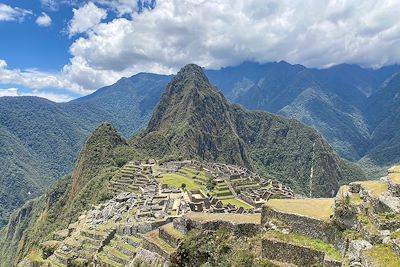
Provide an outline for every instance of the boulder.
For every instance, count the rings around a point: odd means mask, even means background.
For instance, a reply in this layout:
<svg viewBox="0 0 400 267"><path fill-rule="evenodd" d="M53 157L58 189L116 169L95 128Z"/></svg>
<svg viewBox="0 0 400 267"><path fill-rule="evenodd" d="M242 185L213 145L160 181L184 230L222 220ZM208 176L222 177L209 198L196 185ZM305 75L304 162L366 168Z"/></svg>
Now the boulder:
<svg viewBox="0 0 400 267"><path fill-rule="evenodd" d="M354 240L349 243L348 254L349 259L350 263L355 262L359 262L361 261L360 256L361 256L361 252L366 249L371 248L372 246L368 241L364 240Z"/></svg>

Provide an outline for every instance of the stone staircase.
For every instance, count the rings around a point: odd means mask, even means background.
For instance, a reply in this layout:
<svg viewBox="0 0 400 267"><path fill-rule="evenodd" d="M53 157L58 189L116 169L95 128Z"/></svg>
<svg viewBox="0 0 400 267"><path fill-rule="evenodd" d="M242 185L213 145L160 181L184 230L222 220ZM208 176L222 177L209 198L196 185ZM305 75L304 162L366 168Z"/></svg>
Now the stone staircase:
<svg viewBox="0 0 400 267"><path fill-rule="evenodd" d="M107 245L103 247L101 252L97 255L97 260L100 266L109 267L127 266L131 262L132 262L136 255L137 251L140 246L142 242L142 238L139 234L131 235L116 235L110 241Z"/></svg>
<svg viewBox="0 0 400 267"><path fill-rule="evenodd" d="M163 226L144 235L142 248L144 249L157 254L164 258L165 260L169 261L172 255L176 250L180 242L183 237L183 234L173 227L172 222Z"/></svg>

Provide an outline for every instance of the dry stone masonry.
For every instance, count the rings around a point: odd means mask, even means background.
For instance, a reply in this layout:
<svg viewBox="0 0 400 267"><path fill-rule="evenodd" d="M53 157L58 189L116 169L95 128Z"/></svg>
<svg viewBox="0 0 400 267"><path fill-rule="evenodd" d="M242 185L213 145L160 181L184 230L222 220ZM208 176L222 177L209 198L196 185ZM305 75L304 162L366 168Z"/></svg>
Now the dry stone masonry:
<svg viewBox="0 0 400 267"><path fill-rule="evenodd" d="M385 250L385 262L399 262L400 252L400 225L399 168L390 168L388 176L378 181L355 182L341 188L334 199L321 199L295 198L292 189L278 182L266 179L242 167L224 164L193 161L183 161L167 162L160 164L153 159L145 162L135 161L129 162L110 180L109 189L114 197L81 214L78 220L65 229L54 232L52 238L40 245L42 260L39 265L26 257L18 266L94 266L111 267L134 266L171 266L177 250L188 232L194 229L213 231L223 228L236 238L254 238L260 242L260 257L273 261L278 264L294 266L382 266L375 253ZM188 182L189 189L167 179L171 175Z"/></svg>

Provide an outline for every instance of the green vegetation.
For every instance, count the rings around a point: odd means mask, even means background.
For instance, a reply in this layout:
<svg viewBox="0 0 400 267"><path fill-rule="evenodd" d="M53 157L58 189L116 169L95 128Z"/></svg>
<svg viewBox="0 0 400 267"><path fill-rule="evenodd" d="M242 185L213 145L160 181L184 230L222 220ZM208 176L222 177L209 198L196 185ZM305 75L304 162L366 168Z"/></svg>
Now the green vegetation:
<svg viewBox="0 0 400 267"><path fill-rule="evenodd" d="M14 261L18 261L28 253L31 249L39 246L42 241L51 239L51 233L56 230L65 229L69 223L76 221L81 212L90 208L92 204L96 204L106 199L110 198L107 185L113 175L117 173L118 169L115 165L115 159L120 157L120 152L129 149L122 138L110 124L101 124L87 141L81 152L79 159L72 175L63 178L53 186L46 193L36 200L27 203L19 210L13 214L8 224L2 231L0 242L0 255L2 255L2 260L0 266L10 266ZM4 233L10 229L15 229L15 234L9 240ZM127 149L115 149L125 145Z"/></svg>
<svg viewBox="0 0 400 267"><path fill-rule="evenodd" d="M117 173L120 166L129 160L136 158L155 158L163 161L169 159L198 159L237 164L258 172L264 176L278 179L298 192L308 194L310 186L313 196L330 196L332 190L337 190L338 184L357 179L363 179L364 175L357 167L340 159L316 131L296 121L262 112L249 112L236 105L232 105L214 88L210 85L201 68L190 64L180 72L169 85L163 96L146 129L131 139L129 145L109 124L104 124L98 128L86 142L72 175L64 178L36 200L28 203L12 215L8 225L0 233L0 254L5 257L0 266L9 266L23 257L33 248L38 247L43 240L48 240L52 232L64 228L78 217L81 212L110 197L108 186L110 179ZM132 84L124 78L118 86L111 89L106 88L97 93L64 106L70 112L75 112L89 118L95 113L103 113L94 107L94 113L78 108L84 106L93 108L93 99L101 98L104 104L110 96L104 92L115 90L120 93ZM179 189L184 183L189 190L203 188L195 179L205 181L202 173L194 173L190 170L184 170L188 176L161 177ZM140 118L141 125L145 124L148 109L131 104L125 113L133 118L119 117L126 127L131 129L138 124L128 123ZM212 220L221 219L236 222L260 222L260 215L246 216L246 219L237 216L218 214L217 216L200 214L198 220ZM326 220L330 211L328 206L323 206L322 210L311 212L310 207L302 207L300 211ZM215 184L212 189L222 197L231 198L226 186ZM12 130L7 129L6 133L9 147L15 144ZM101 119L115 116L109 105L104 105L100 107L108 114ZM38 163L31 158L29 150L22 158L32 165ZM215 249L220 252L231 260L237 255ZM145 105L152 100L140 97L141 104ZM311 184L309 176L311 168L315 171ZM70 141L77 145L77 141L72 133ZM123 103L131 101L126 96ZM15 146L21 151L26 148ZM81 120L86 127L92 127ZM1 155L8 153L6 148ZM25 184L17 188L24 189ZM17 182L25 183L25 179ZM237 256L245 259L249 257Z"/></svg>
<svg viewBox="0 0 400 267"><path fill-rule="evenodd" d="M330 258L342 261L342 258L338 250L334 248L334 246L330 244L326 243L321 240L317 239L314 239L295 233L284 234L280 232L274 231L268 231L264 236L268 238L275 238L282 241L295 244L298 245L307 247L326 253Z"/></svg>
<svg viewBox="0 0 400 267"><path fill-rule="evenodd" d="M388 186L386 182L382 181L362 181L357 183L361 184L362 187L366 189L371 192L372 197L378 198L380 195L388 190Z"/></svg>
<svg viewBox="0 0 400 267"><path fill-rule="evenodd" d="M342 232L342 237L347 240L356 240L360 238L361 236L359 232L354 230L346 230Z"/></svg>
<svg viewBox="0 0 400 267"><path fill-rule="evenodd" d="M360 169L353 165L340 159L333 150L321 137L316 131L296 121L287 119L264 112L249 112L238 106L230 104L219 92L212 87L200 67L193 65L187 65L174 78L163 95L149 122L148 127L131 141L136 150L151 157L157 158L174 157L179 156L183 158L207 160L234 164L247 167L267 177L274 177L288 185L297 191L308 195L310 168L313 163L314 181L325 181L314 184L312 188L312 196L331 196L331 191L338 189L338 182L343 183L357 179L363 179L364 175ZM221 189L217 196L228 196L228 192Z"/></svg>
<svg viewBox="0 0 400 267"><path fill-rule="evenodd" d="M103 253L99 253L98 256L101 261L113 267L124 267L124 265L118 263L111 260Z"/></svg>
<svg viewBox="0 0 400 267"><path fill-rule="evenodd" d="M185 167L184 167L180 169L179 172L188 176L189 177L205 182L209 181L208 180L208 177L206 177L205 173L202 171L197 170L193 168Z"/></svg>
<svg viewBox="0 0 400 267"><path fill-rule="evenodd" d="M164 173L166 174L161 174L161 178L159 178L159 182L162 184L166 184L171 187L177 188L182 188L182 184L183 184L187 185L184 187L188 190L198 190L204 187L202 187L202 186L191 179L181 175L173 173Z"/></svg>
<svg viewBox="0 0 400 267"><path fill-rule="evenodd" d="M71 172L73 168L80 150L85 140L96 127L103 122L111 122L123 135L130 137L136 131L146 125L148 118L171 76L149 74L139 74L129 78L122 79L112 86L101 88L93 94L67 103L55 103L45 99L36 97L0 97L0 179L2 183L0 187L0 197L2 201L0 207L0 228L7 223L10 212L20 207L28 200L37 197L41 194L61 177ZM123 159L116 158L119 167L123 163ZM147 88L143 92L142 88Z"/></svg>
<svg viewBox="0 0 400 267"><path fill-rule="evenodd" d="M254 208L250 205L239 199L233 198L228 198L230 199L225 199L221 200L223 204L229 204L233 205L237 207L241 207L245 209L250 209Z"/></svg>
<svg viewBox="0 0 400 267"><path fill-rule="evenodd" d="M266 260L260 259L255 246L243 239L236 239L229 235L227 230L221 229L215 232L194 230L187 235L186 235L173 260L173 266L192 267L209 267L213 266L230 267L271 267L275 265Z"/></svg>
<svg viewBox="0 0 400 267"><path fill-rule="evenodd" d="M318 219L326 221L329 221L334 211L334 199L273 199L269 201L268 200L267 205L273 209L283 212L301 215Z"/></svg>
<svg viewBox="0 0 400 267"><path fill-rule="evenodd" d="M357 219L364 227L369 233L375 235L379 234L379 232L377 228L375 226L367 216L361 214L357 214Z"/></svg>
<svg viewBox="0 0 400 267"><path fill-rule="evenodd" d="M344 186L341 186L337 194L341 199L345 199L347 196L349 199L350 203L355 204L359 204L363 203L363 201L358 193L350 193L349 190L350 186L346 185L342 185Z"/></svg>
<svg viewBox="0 0 400 267"><path fill-rule="evenodd" d="M400 265L400 259L396 253L387 245L377 245L365 251L364 254L368 261L370 263L374 266L396 267Z"/></svg>

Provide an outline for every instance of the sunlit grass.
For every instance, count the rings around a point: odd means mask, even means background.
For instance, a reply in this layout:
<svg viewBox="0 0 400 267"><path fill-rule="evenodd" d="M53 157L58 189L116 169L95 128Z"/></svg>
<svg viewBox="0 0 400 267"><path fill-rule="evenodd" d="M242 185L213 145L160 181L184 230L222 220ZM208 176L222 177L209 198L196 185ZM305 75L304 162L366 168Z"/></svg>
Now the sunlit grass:
<svg viewBox="0 0 400 267"><path fill-rule="evenodd" d="M187 190L198 190L202 188L203 188L203 186L195 182L194 180L184 176L176 174L171 173L167 173L165 174L161 174L161 178L159 178L159 182L162 184L166 184L171 187L176 188L176 189L181 188L182 184L185 184Z"/></svg>
<svg viewBox="0 0 400 267"><path fill-rule="evenodd" d="M273 199L267 202L268 206L274 209L282 212L301 215L309 217L326 221L330 220L331 215L333 215L334 209L334 198L320 198L318 199Z"/></svg>

